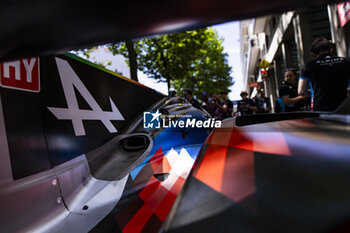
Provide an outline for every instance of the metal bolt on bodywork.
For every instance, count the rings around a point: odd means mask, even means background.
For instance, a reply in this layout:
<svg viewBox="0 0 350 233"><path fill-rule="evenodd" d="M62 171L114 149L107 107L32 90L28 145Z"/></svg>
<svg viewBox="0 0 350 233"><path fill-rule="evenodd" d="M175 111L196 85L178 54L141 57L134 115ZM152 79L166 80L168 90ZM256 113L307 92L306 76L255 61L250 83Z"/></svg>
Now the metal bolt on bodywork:
<svg viewBox="0 0 350 233"><path fill-rule="evenodd" d="M52 181L52 185L55 186L57 185L57 179L53 179Z"/></svg>
<svg viewBox="0 0 350 233"><path fill-rule="evenodd" d="M57 198L57 202L59 205L62 201L62 198L60 197Z"/></svg>

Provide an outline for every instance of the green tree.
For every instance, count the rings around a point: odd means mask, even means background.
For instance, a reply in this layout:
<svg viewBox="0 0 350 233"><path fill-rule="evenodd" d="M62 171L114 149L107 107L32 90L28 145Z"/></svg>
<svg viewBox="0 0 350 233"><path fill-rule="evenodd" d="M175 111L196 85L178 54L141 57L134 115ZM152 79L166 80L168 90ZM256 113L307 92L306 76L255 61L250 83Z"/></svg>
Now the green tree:
<svg viewBox="0 0 350 233"><path fill-rule="evenodd" d="M212 29L208 29L199 32L200 36L196 43L200 43L200 47L193 46L194 48L192 58L193 59L188 70L184 76L184 78L176 78L172 83L176 90L178 91L185 88L191 89L195 95L200 96L202 91L207 91L209 95L223 91L229 92L229 87L234 84L232 78L230 77L231 69L228 64L227 59L227 54L223 52L223 48L221 40L218 40L216 32Z"/></svg>
<svg viewBox="0 0 350 233"><path fill-rule="evenodd" d="M228 64L227 59L227 54L223 52L222 41L218 39L217 32L211 28L205 29L197 29L197 30L165 35L134 41L133 46L136 53L127 60L131 68L132 64L137 64L137 69L141 70L150 77L154 78L161 82L167 82L168 88L173 87L179 94L184 89L191 89L195 95L200 96L202 91L207 91L209 95L223 91L229 92L229 87L234 83L230 76L231 68ZM115 54L121 54L128 58L130 53L126 43L110 44L109 49Z"/></svg>
<svg viewBox="0 0 350 233"><path fill-rule="evenodd" d="M108 60L105 60L101 62L96 61L94 55L92 58L90 54L99 48L99 46L94 46L96 47L92 47L78 50L71 50L70 53L88 60L104 68L107 68L107 66L112 65L112 61Z"/></svg>
<svg viewBox="0 0 350 233"><path fill-rule="evenodd" d="M137 63L138 54L141 50L138 43L133 42L135 41L128 40L128 41L117 43L109 44L108 46L109 50L114 54L112 55L120 54L127 58L126 61L129 66L131 79L138 81L137 71L138 69L138 61Z"/></svg>

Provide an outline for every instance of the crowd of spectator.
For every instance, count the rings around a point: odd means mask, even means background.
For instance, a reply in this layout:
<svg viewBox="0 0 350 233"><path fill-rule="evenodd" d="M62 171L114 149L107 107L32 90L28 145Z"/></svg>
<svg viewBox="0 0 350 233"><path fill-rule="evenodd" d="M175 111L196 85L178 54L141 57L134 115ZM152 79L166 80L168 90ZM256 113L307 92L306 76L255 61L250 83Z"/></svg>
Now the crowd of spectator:
<svg viewBox="0 0 350 233"><path fill-rule="evenodd" d="M257 95L252 99L248 98L248 93L244 91L241 94L242 100L236 102L236 106L234 109L234 103L228 98L227 93L223 91L218 94L213 94L212 96L208 96L207 92L205 90L202 94L202 98L198 101L193 97L191 90L183 90L183 97L196 108L203 109L209 113L212 117L216 119L221 120L234 116L242 115L242 116L251 114L266 113L270 113L271 107L270 100L265 95L264 89L260 89Z"/></svg>
<svg viewBox="0 0 350 233"><path fill-rule="evenodd" d="M242 91L241 94L242 100L238 102L237 106L238 105L236 114L234 115L239 115L243 116L252 114L257 113L255 114L265 113L269 113L271 109L271 106L270 99L265 96L265 92L264 89L259 89L257 95L253 98L252 99L248 98L248 94L246 91Z"/></svg>
<svg viewBox="0 0 350 233"><path fill-rule="evenodd" d="M227 94L226 92L222 92L219 94L215 94L210 97L208 96L207 92L204 91L202 94L202 98L198 102L192 95L192 91L190 90L184 90L183 93L184 98L195 107L206 111L214 118L219 120L223 120L224 119L232 116L233 108L233 102L228 99Z"/></svg>

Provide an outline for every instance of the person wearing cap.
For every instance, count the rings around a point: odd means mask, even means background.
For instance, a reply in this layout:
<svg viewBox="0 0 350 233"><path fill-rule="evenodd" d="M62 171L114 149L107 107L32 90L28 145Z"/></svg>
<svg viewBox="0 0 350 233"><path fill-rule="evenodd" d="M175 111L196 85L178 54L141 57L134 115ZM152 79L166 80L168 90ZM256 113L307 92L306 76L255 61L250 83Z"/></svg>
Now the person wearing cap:
<svg viewBox="0 0 350 233"><path fill-rule="evenodd" d="M310 49L314 59L308 62L301 68L300 79L298 89L299 94L306 97L310 94L306 91L310 87L312 102L312 109L315 111L333 111L347 98L347 90L350 77L350 62L345 58L335 56L331 54L332 50L330 42L324 38L317 38L312 44Z"/></svg>
<svg viewBox="0 0 350 233"><path fill-rule="evenodd" d="M249 98L248 97L248 93L246 91L242 91L240 95L242 98L243 99L238 102L238 111L242 117L248 115L253 114L253 111L257 111L257 109L254 102Z"/></svg>
<svg viewBox="0 0 350 233"><path fill-rule="evenodd" d="M298 111L299 111L303 108L302 107L306 105L305 98L302 96L298 95L296 83L297 79L295 71L292 69L286 69L285 72L285 78L280 88L279 89L279 96L283 103L285 112Z"/></svg>

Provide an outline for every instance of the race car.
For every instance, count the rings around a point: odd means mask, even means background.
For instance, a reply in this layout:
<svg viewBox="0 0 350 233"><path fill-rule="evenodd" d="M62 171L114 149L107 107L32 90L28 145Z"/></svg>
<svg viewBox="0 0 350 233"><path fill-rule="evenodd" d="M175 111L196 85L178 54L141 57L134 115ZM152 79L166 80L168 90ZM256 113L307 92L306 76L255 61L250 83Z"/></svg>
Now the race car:
<svg viewBox="0 0 350 233"><path fill-rule="evenodd" d="M53 1L30 0L26 1L5 1L0 6L1 28L0 71L1 80L0 95L0 221L0 232L275 232L348 232L349 199L348 179L349 171L349 98L334 112L301 112L257 115L231 118L217 124L205 110L195 108L182 98L170 98L138 83L65 52L71 49L77 49L99 44L207 26L231 20L329 3L336 1L275 1L265 2L250 0L244 2L210 1L127 2Z"/></svg>

